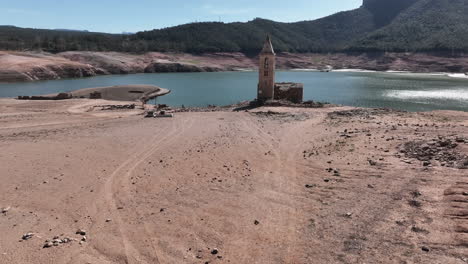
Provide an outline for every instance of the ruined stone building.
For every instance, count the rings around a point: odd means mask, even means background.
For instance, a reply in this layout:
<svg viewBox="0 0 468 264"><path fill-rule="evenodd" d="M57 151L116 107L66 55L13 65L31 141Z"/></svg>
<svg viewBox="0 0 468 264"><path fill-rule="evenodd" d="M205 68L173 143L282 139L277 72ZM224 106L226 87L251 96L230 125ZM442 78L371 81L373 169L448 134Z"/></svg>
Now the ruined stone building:
<svg viewBox="0 0 468 264"><path fill-rule="evenodd" d="M303 84L297 83L275 83L276 59L276 55L274 51L270 36L268 36L263 46L262 50L260 54L259 73L259 79L258 88L257 99L261 101L272 100L288 100L297 103L302 102L303 98Z"/></svg>
<svg viewBox="0 0 468 264"><path fill-rule="evenodd" d="M268 36L263 46L263 48L260 54L259 74L258 95L258 100L264 100L273 99L274 95L275 77L276 60L276 56L269 36Z"/></svg>

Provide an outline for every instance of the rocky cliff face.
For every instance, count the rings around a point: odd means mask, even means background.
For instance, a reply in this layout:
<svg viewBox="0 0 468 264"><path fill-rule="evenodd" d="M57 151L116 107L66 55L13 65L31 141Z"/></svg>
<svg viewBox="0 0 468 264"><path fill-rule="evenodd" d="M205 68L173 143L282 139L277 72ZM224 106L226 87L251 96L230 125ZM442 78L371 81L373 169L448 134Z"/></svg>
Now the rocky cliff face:
<svg viewBox="0 0 468 264"><path fill-rule="evenodd" d="M377 27L382 27L388 24L400 13L420 0L364 0L362 7L367 9L373 13L375 22Z"/></svg>
<svg viewBox="0 0 468 264"><path fill-rule="evenodd" d="M236 68L247 67L251 67L250 62L244 63L248 59L243 54L239 61L235 59L229 58L222 54L202 56L194 56L187 54L171 55L173 54L149 53L140 55L124 53L110 52L67 52L56 54L47 53L15 52L8 52L0 51L0 82L13 82L47 80L52 80L66 78L77 78L111 74L151 73L174 72L208 72L232 70Z"/></svg>
<svg viewBox="0 0 468 264"><path fill-rule="evenodd" d="M200 55L196 55L179 53L175 54L151 53L138 55L125 53L79 52L69 52L60 54L40 53L17 53L0 52L0 82L15 82L87 77L99 75L131 73L191 72L205 72L243 70L249 69L255 71L258 67L258 57L249 57L240 53L215 53ZM306 54L278 53L277 59L277 69L323 69L331 66L335 69L353 68L382 71L390 70L420 72L468 72L468 55L454 57L447 54L390 53L360 53L352 53L316 54L310 53Z"/></svg>
<svg viewBox="0 0 468 264"><path fill-rule="evenodd" d="M22 53L16 52L12 53L4 52L0 52L0 81L6 82L23 81L30 81L45 80L67 78L77 78L94 76L106 73L104 71L89 64L77 63L61 57L40 53Z"/></svg>

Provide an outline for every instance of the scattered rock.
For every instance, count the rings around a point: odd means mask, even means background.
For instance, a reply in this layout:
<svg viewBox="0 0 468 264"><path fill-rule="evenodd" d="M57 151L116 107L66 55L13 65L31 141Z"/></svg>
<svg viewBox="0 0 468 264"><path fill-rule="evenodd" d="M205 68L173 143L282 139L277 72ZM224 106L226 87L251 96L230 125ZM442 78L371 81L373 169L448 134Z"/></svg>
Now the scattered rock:
<svg viewBox="0 0 468 264"><path fill-rule="evenodd" d="M336 111L328 114L329 119L339 119L343 118L348 119L354 117L356 117L362 119L375 119L375 116L394 112L401 112L401 111L389 109L385 109L381 108L383 109L357 109L341 111Z"/></svg>
<svg viewBox="0 0 468 264"><path fill-rule="evenodd" d="M406 143L400 146L400 152L405 154L406 157L416 159L423 162L423 166L427 167L433 165L433 161L438 161L441 166L454 167L461 169L468 169L468 156L458 152L457 148L460 138L446 137L438 136L440 137L430 140L422 140L406 142Z"/></svg>
<svg viewBox="0 0 468 264"><path fill-rule="evenodd" d="M422 205L422 203L416 200L410 200L409 203L410 206L420 208Z"/></svg>
<svg viewBox="0 0 468 264"><path fill-rule="evenodd" d="M419 233L427 234L430 232L426 230L415 226L414 225L411 229L412 232Z"/></svg>
<svg viewBox="0 0 468 264"><path fill-rule="evenodd" d="M28 240L32 238L35 234L33 233L27 233L22 236L22 240Z"/></svg>
<svg viewBox="0 0 468 264"><path fill-rule="evenodd" d="M8 211L12 208L9 206L7 207L6 207L0 210L1 213L6 214L8 212L10 212Z"/></svg>
<svg viewBox="0 0 468 264"><path fill-rule="evenodd" d="M219 253L218 249L214 248L211 252L212 255L217 255Z"/></svg>
<svg viewBox="0 0 468 264"><path fill-rule="evenodd" d="M81 229L80 229L76 231L76 234L83 236L87 235L86 234L86 231Z"/></svg>
<svg viewBox="0 0 468 264"><path fill-rule="evenodd" d="M111 219L106 219L107 224L108 223L112 221Z"/></svg>
<svg viewBox="0 0 468 264"><path fill-rule="evenodd" d="M255 225L259 225L261 223L257 220L255 220L254 223Z"/></svg>
<svg viewBox="0 0 468 264"><path fill-rule="evenodd" d="M55 245L51 242L46 242L43 247L44 248L50 248Z"/></svg>
<svg viewBox="0 0 468 264"><path fill-rule="evenodd" d="M134 104L128 104L126 105L104 105L94 106L100 108L100 110L105 111L119 110L134 109L136 108L136 105Z"/></svg>
<svg viewBox="0 0 468 264"><path fill-rule="evenodd" d="M77 240L72 238L64 237L62 239L58 236L56 236L51 240L46 240L44 246L43 244L43 248L57 247L58 246L62 244L65 244L70 243L73 241L77 241Z"/></svg>
<svg viewBox="0 0 468 264"><path fill-rule="evenodd" d="M422 249L422 251L427 252L431 251L429 250L431 249L425 246L424 245L421 249Z"/></svg>

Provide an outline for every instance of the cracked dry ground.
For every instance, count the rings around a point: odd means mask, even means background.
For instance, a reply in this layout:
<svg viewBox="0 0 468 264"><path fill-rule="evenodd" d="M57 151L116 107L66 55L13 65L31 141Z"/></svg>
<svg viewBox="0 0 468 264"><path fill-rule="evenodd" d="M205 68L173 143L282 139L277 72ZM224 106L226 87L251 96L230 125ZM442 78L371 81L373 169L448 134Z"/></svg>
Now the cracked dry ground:
<svg viewBox="0 0 468 264"><path fill-rule="evenodd" d="M398 149L408 141L449 136L468 138L468 113L449 112L413 113L345 108L304 109L280 108L261 108L246 112L177 113L173 119L144 119L140 116L95 116L87 112L69 112L78 102L66 103L54 102L41 105L16 104L3 105L0 121L0 208L10 206L10 210L0 215L0 263L445 263L467 263L468 256L468 170L445 167L434 161L430 166L423 166L421 161L405 157ZM87 241L81 244L74 242L43 249L44 240L59 235L74 236L76 229L86 229ZM460 155L467 154L468 144L460 142L455 149ZM24 233L35 233L30 240L18 242Z"/></svg>

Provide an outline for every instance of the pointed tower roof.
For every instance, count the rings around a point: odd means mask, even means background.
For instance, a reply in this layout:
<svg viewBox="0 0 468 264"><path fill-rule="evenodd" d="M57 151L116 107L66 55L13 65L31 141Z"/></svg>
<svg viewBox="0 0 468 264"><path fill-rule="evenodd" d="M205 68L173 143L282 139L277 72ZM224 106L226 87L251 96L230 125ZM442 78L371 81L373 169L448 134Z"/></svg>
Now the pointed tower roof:
<svg viewBox="0 0 468 264"><path fill-rule="evenodd" d="M263 48L261 52L263 54L275 54L271 41L270 35L267 35L267 37L264 43Z"/></svg>

